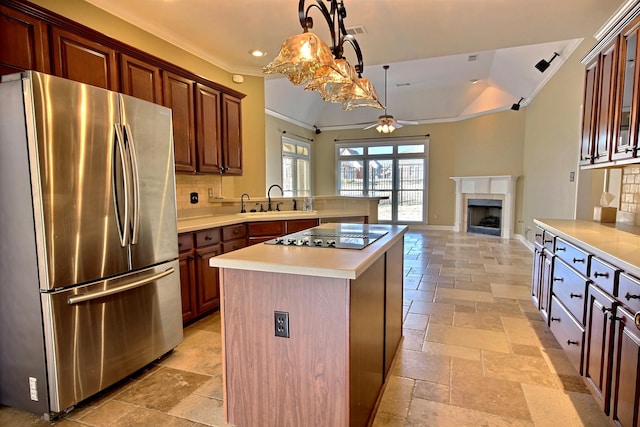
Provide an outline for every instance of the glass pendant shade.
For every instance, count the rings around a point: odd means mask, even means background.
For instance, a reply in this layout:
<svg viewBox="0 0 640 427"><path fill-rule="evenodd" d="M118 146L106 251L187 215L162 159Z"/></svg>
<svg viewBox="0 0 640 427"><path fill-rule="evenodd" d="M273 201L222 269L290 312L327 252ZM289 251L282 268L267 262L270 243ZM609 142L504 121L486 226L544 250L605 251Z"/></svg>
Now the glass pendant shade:
<svg viewBox="0 0 640 427"><path fill-rule="evenodd" d="M282 45L279 53L277 57L263 69L263 73L279 73L283 74L295 85L299 85L307 83L313 80L316 73L321 67L337 68L330 48L314 34L309 32L303 33L289 37Z"/></svg>
<svg viewBox="0 0 640 427"><path fill-rule="evenodd" d="M391 133L396 129L395 124L395 120L393 116L387 115L381 115L378 120L378 125L375 129L380 133L386 134Z"/></svg>
<svg viewBox="0 0 640 427"><path fill-rule="evenodd" d="M305 90L314 90L319 92L324 101L341 102L335 98L344 86L351 85L357 77L354 68L343 58L335 60L333 64L320 67L316 72L313 79L305 88Z"/></svg>
<svg viewBox="0 0 640 427"><path fill-rule="evenodd" d="M371 82L371 81L365 78L357 78L352 86L344 89L349 91L343 95L344 97L342 101L344 110L348 111L358 107L370 107L379 109L383 109L384 107L379 100L375 88Z"/></svg>

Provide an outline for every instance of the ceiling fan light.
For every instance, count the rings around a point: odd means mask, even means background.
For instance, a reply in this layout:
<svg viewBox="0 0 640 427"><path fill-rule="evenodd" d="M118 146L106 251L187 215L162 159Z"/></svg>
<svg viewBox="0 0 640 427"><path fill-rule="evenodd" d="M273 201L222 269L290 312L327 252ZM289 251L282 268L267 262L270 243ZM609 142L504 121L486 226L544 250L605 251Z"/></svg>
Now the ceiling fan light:
<svg viewBox="0 0 640 427"><path fill-rule="evenodd" d="M319 68L326 66L333 68L337 68L330 49L327 45L314 34L309 32L303 33L289 37L282 45L279 53L276 58L263 68L263 72L267 74L278 73L285 75L294 85L300 85L310 82Z"/></svg>

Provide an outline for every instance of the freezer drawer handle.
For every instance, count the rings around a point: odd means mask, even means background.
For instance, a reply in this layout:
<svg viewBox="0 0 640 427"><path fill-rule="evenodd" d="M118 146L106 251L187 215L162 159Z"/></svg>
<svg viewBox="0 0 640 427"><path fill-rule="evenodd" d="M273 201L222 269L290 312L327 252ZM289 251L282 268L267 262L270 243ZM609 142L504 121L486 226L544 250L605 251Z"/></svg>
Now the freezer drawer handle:
<svg viewBox="0 0 640 427"><path fill-rule="evenodd" d="M174 268L171 267L164 271L150 276L145 277L123 285L106 290L92 293L84 294L68 297L68 305L71 305L92 300L119 293L143 286L149 283L167 276L174 272Z"/></svg>

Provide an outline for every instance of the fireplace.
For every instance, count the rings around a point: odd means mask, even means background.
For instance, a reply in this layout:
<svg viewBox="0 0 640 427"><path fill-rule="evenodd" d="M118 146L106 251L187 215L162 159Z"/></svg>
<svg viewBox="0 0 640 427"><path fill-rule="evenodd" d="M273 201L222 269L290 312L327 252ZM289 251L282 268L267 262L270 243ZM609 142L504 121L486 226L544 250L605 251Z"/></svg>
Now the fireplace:
<svg viewBox="0 0 640 427"><path fill-rule="evenodd" d="M502 209L502 200L486 199L467 199L467 232L499 236L501 235Z"/></svg>
<svg viewBox="0 0 640 427"><path fill-rule="evenodd" d="M490 228L493 235L508 239L512 237L513 233L515 206L515 189L518 176L505 175L501 176L482 176L450 177L456 184L455 207L455 220L453 230L457 232L468 232L469 214L469 200L485 200L489 206L480 206L480 212L488 211L480 215L485 218L482 225L476 224L484 230ZM495 225L497 221L498 227L497 234ZM474 229L470 232L479 232ZM473 213L475 221L475 213Z"/></svg>

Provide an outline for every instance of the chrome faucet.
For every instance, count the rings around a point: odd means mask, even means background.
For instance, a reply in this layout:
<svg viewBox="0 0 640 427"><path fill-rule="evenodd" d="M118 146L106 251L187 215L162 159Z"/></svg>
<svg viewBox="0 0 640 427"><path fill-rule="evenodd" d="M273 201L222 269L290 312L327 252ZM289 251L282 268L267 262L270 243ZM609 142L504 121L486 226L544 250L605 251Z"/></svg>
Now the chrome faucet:
<svg viewBox="0 0 640 427"><path fill-rule="evenodd" d="M241 213L246 213L244 198L246 195L247 199L247 200L251 200L249 194L245 193L244 192L241 196Z"/></svg>
<svg viewBox="0 0 640 427"><path fill-rule="evenodd" d="M274 184L270 186L268 190L268 204L267 211L272 211L272 204L271 199L270 192L272 189L272 188L276 187L280 189L282 196L283 194L283 190L281 186L277 184Z"/></svg>

